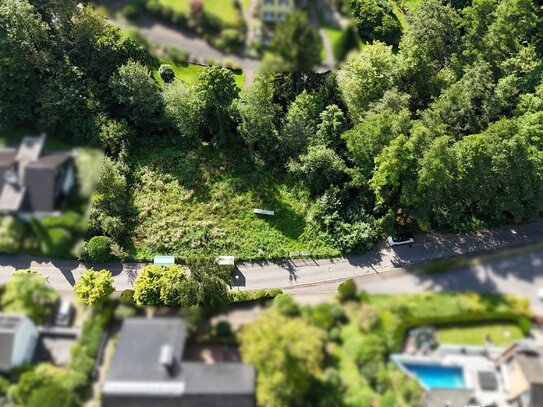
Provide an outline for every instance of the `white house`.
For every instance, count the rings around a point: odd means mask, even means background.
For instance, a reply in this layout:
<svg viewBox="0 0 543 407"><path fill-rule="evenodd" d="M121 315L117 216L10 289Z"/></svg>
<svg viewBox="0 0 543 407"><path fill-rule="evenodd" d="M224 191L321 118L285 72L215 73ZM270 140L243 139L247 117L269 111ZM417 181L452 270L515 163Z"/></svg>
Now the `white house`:
<svg viewBox="0 0 543 407"><path fill-rule="evenodd" d="M0 372L6 372L24 363L31 362L33 357L39 335L37 328L29 318L23 315L0 313Z"/></svg>

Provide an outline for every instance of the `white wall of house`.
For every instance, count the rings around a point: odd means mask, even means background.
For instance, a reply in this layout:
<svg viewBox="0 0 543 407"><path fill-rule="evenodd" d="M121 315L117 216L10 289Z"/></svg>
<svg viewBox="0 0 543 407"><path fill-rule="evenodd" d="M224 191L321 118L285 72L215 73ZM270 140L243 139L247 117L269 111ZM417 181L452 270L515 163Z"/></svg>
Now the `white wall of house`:
<svg viewBox="0 0 543 407"><path fill-rule="evenodd" d="M34 324L29 318L25 317L19 325L15 334L12 352L12 359L11 361L12 367L15 367L32 360L36 346L39 334L37 329Z"/></svg>

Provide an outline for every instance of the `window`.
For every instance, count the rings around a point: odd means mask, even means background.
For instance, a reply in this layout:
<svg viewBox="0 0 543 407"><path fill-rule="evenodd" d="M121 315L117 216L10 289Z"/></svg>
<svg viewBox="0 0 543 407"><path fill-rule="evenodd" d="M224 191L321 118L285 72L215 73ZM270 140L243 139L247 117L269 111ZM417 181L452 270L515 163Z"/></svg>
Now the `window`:
<svg viewBox="0 0 543 407"><path fill-rule="evenodd" d="M267 21L273 21L275 16L276 15L272 12L264 12L263 15L263 19Z"/></svg>
<svg viewBox="0 0 543 407"><path fill-rule="evenodd" d="M290 0L279 0L279 5L285 7L291 6L290 5Z"/></svg>

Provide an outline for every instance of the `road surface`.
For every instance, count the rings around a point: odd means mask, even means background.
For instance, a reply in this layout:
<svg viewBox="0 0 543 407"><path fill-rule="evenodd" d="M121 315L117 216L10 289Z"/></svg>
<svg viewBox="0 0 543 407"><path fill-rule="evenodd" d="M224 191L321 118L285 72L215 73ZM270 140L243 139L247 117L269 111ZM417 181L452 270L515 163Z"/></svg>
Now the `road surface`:
<svg viewBox="0 0 543 407"><path fill-rule="evenodd" d="M420 235L415 236L416 242L412 247L405 246L392 249L382 245L363 255L332 259L320 260L306 259L259 263L239 263L234 275L234 285L244 289L252 290L277 287L301 293L319 293L328 287L327 292L333 292L340 281L351 278L373 278L402 270L406 271L409 266L448 257L480 252L486 252L539 242L543 239L543 220L520 225L464 235L442 234ZM84 264L77 261L55 260L25 256L1 255L0 260L0 284L8 280L14 270L31 268L43 274L58 292L71 293L74 285L82 272L91 267L96 269L105 268L111 270L117 292L130 288L143 264ZM463 287L469 288L469 279Z"/></svg>
<svg viewBox="0 0 543 407"><path fill-rule="evenodd" d="M226 58L237 63L245 71L257 71L260 64L260 60L224 52L213 47L201 37L194 33L188 30L184 30L175 26L166 24L160 20L148 14L143 14L139 20L137 27L146 38L152 43L157 45L174 47L180 49L189 53L191 57L206 60L212 59L221 62ZM129 24L123 21L111 19L110 22L122 28L129 28Z"/></svg>

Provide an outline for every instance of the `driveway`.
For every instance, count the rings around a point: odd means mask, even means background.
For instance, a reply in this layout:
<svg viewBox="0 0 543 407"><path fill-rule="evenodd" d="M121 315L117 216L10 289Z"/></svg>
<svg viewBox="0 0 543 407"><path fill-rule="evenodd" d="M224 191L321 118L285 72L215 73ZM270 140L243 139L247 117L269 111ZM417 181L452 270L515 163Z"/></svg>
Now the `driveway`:
<svg viewBox="0 0 543 407"><path fill-rule="evenodd" d="M143 14L139 20L137 27L148 40L155 45L168 46L174 47L189 53L191 57L205 60L210 59L221 61L227 58L239 64L244 71L257 71L260 61L256 59L241 56L223 52L213 47L199 36L187 30L184 30L164 23L160 20L148 14ZM114 24L122 28L127 28L129 25L125 22L117 20L109 20Z"/></svg>
<svg viewBox="0 0 543 407"><path fill-rule="evenodd" d="M391 275L412 265L424 263L439 259L479 252L487 252L539 242L543 239L543 220L515 226L483 231L465 235L443 234L415 235L416 243L411 247L406 246L390 249L382 244L364 255L322 260L305 259L255 263L247 262L239 263L234 276L234 284L240 288L252 290L277 287L299 293L307 293L315 295L321 292L332 293L340 282L348 278L370 279L380 276ZM76 261L20 256L0 255L0 284L6 282L15 270L31 268L43 274L57 291L68 294L72 292L73 286L82 272L91 267L98 269L105 268L111 271L114 277L114 284L118 292L131 287L139 271L145 265L136 263L122 264L118 263L106 264L86 264ZM462 280L457 287L469 289L472 280ZM421 289L440 289L437 282L427 288ZM452 288L452 282L445 286L445 279L441 289ZM522 260L513 265L520 268ZM483 288L482 283L473 288ZM492 287L492 283L487 282L487 287ZM438 274L428 278L438 278ZM535 273L533 264L531 274ZM497 283L495 287L503 287ZM451 275L445 272L444 276ZM521 272L525 275L527 271Z"/></svg>

